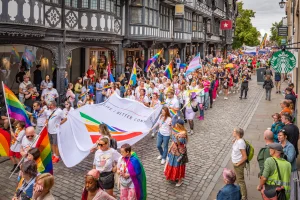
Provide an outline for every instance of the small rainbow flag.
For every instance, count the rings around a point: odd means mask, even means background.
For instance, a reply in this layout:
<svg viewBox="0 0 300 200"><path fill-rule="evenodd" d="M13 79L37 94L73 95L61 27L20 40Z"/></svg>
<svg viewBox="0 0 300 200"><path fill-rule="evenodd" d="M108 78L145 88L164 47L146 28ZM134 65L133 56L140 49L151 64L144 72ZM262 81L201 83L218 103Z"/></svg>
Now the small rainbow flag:
<svg viewBox="0 0 300 200"><path fill-rule="evenodd" d="M174 127L173 129L172 127L173 132L177 133L181 132L179 130Z"/></svg>
<svg viewBox="0 0 300 200"><path fill-rule="evenodd" d="M9 152L10 144L11 137L10 133L9 133L6 131L0 128L0 156L9 156Z"/></svg>
<svg viewBox="0 0 300 200"><path fill-rule="evenodd" d="M135 86L137 81L137 73L136 66L136 62L134 62L134 63L130 79L129 84L130 85Z"/></svg>
<svg viewBox="0 0 300 200"><path fill-rule="evenodd" d="M41 162L38 162L38 168L41 169L42 165L43 165L45 169L44 169L43 173L49 173L53 174L53 169L52 158L51 147L47 129L48 128L44 127L40 134L35 147L37 147L38 148L40 152L40 156Z"/></svg>
<svg viewBox="0 0 300 200"><path fill-rule="evenodd" d="M107 70L110 82L115 82L114 78L111 72L111 67L110 63L108 63Z"/></svg>
<svg viewBox="0 0 300 200"><path fill-rule="evenodd" d="M20 60L20 56L18 52L14 46L13 46L11 51L11 55L12 54L16 57L16 61L19 62Z"/></svg>
<svg viewBox="0 0 300 200"><path fill-rule="evenodd" d="M185 73L186 76L198 69L201 68L202 68L202 64L200 60L200 53L198 53L198 55L193 58L193 59L189 64L186 71L186 75Z"/></svg>
<svg viewBox="0 0 300 200"><path fill-rule="evenodd" d="M124 161L128 163L128 172L131 178L134 185L135 192L136 194L137 200L146 200L147 198L147 197L146 176L144 168L140 160L134 151L133 153L132 151L130 158L123 158L126 160Z"/></svg>
<svg viewBox="0 0 300 200"><path fill-rule="evenodd" d="M163 49L162 49L157 53L152 57L152 58L147 61L147 65L145 69L145 72L149 72L150 70L150 65L156 61L162 52Z"/></svg>
<svg viewBox="0 0 300 200"><path fill-rule="evenodd" d="M173 75L173 62L171 61L168 66L167 66L165 71L165 75L168 79L172 79Z"/></svg>
<svg viewBox="0 0 300 200"><path fill-rule="evenodd" d="M18 99L12 91L3 83L3 88L5 100L6 103L8 108L8 112L11 118L13 118L20 121L24 121L26 123L26 127L31 126L31 124L28 116L26 111L25 110L23 105Z"/></svg>
<svg viewBox="0 0 300 200"><path fill-rule="evenodd" d="M183 69L187 67L187 64L185 63L181 63L180 65L180 69Z"/></svg>
<svg viewBox="0 0 300 200"><path fill-rule="evenodd" d="M177 111L173 109L169 109L169 111L172 117L176 115L177 113Z"/></svg>

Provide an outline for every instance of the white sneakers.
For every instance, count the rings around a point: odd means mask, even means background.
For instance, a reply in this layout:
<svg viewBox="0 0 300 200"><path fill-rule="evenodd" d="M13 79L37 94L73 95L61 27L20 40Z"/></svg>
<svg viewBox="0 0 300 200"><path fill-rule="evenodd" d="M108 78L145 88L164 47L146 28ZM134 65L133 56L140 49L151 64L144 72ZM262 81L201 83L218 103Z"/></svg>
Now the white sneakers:
<svg viewBox="0 0 300 200"><path fill-rule="evenodd" d="M154 132L151 134L152 138L156 137L155 136L155 132Z"/></svg>
<svg viewBox="0 0 300 200"><path fill-rule="evenodd" d="M186 131L189 133L192 131L190 130Z"/></svg>
<svg viewBox="0 0 300 200"><path fill-rule="evenodd" d="M164 159L162 159L161 162L162 165L165 164L166 160Z"/></svg>
<svg viewBox="0 0 300 200"><path fill-rule="evenodd" d="M160 154L157 158L157 160L161 160L162 158L162 156Z"/></svg>
<svg viewBox="0 0 300 200"><path fill-rule="evenodd" d="M194 131L192 130L190 131L191 135L194 134Z"/></svg>
<svg viewBox="0 0 300 200"><path fill-rule="evenodd" d="M182 181L180 182L179 182L174 186L179 187L183 184L183 181Z"/></svg>

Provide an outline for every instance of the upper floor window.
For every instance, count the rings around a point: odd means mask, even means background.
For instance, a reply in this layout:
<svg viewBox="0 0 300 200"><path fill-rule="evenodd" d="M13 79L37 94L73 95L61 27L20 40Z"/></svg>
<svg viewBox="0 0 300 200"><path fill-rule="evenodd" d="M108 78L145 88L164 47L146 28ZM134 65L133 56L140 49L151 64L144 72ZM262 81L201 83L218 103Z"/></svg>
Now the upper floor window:
<svg viewBox="0 0 300 200"><path fill-rule="evenodd" d="M133 2L132 0L130 6L131 4L130 10L131 8L130 22L136 24L141 24L153 26L157 26L158 24L158 0L146 0L142 1L138 0L134 0Z"/></svg>
<svg viewBox="0 0 300 200"><path fill-rule="evenodd" d="M197 31L202 32L203 30L203 17L199 15L194 14L193 16L192 29L194 32L199 32Z"/></svg>
<svg viewBox="0 0 300 200"><path fill-rule="evenodd" d="M48 2L56 4L61 4L61 1L59 0L45 0Z"/></svg>
<svg viewBox="0 0 300 200"><path fill-rule="evenodd" d="M89 8L89 0L82 0L82 8Z"/></svg>
<svg viewBox="0 0 300 200"><path fill-rule="evenodd" d="M120 1L122 0L116 0L115 5L115 12L117 17L121 17L121 5Z"/></svg>
<svg viewBox="0 0 300 200"><path fill-rule="evenodd" d="M172 15L172 9L162 6L160 6L160 29L165 30L169 30L170 28L170 18Z"/></svg>
<svg viewBox="0 0 300 200"><path fill-rule="evenodd" d="M192 28L192 13L188 12L185 12L184 19L185 29L184 27L184 32L191 32Z"/></svg>

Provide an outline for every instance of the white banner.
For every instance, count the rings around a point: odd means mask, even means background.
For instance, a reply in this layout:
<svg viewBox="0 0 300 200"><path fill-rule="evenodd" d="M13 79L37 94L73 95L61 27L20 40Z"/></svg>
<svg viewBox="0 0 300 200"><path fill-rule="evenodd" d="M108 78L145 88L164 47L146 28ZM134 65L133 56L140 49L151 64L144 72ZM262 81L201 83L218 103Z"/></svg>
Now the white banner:
<svg viewBox="0 0 300 200"><path fill-rule="evenodd" d="M255 47L245 46L245 49L244 54L249 54L256 55L257 51L257 47Z"/></svg>
<svg viewBox="0 0 300 200"><path fill-rule="evenodd" d="M136 101L128 99L123 99L116 94L112 96L105 102L101 104L89 105L84 106L69 112L68 119L60 128L60 132L58 135L58 144L61 157L67 167L73 167L82 161L85 157L89 155L91 149L100 136L98 125L103 123L107 125L113 138L117 139L118 148L125 143L132 145L145 137L153 125L161 110L162 105L155 109L149 108Z"/></svg>

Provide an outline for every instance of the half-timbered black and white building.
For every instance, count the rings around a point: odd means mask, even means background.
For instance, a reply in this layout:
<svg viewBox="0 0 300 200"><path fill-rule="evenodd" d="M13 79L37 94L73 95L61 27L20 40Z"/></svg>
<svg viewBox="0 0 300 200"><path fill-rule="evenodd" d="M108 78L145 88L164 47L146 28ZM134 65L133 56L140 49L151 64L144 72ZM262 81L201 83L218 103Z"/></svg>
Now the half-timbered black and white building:
<svg viewBox="0 0 300 200"><path fill-rule="evenodd" d="M160 49L164 49L164 58L168 61L178 54L183 62L189 56L200 52L202 57L208 54L219 55L224 48L231 48L233 31L220 31L220 21L225 18L234 20L237 13L236 0L0 0L0 56L11 60L11 71L9 80L13 86L13 79L19 67L14 67L13 59L10 52L13 45L21 54L25 48L36 48L36 62L42 64L44 74L52 74L56 67L57 85L59 92L63 92L63 82L65 69L69 72L69 78L73 81L84 73L90 64L97 67L99 71L103 71L109 62L112 66L114 74L118 75L123 72L125 63L132 63L133 57L140 57L146 60ZM175 4L184 4L183 15L175 15Z"/></svg>

